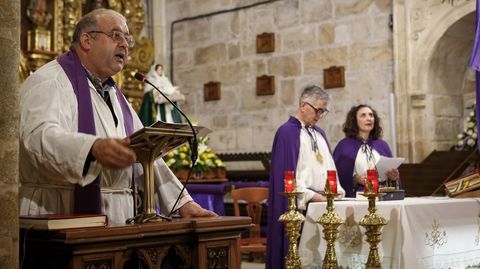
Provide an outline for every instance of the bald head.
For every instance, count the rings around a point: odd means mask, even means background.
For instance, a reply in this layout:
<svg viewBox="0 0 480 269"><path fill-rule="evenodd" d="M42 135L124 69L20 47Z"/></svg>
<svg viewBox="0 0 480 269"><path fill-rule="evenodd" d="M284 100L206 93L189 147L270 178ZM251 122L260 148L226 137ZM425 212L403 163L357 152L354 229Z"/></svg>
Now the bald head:
<svg viewBox="0 0 480 269"><path fill-rule="evenodd" d="M121 14L113 10L109 9L99 8L101 9L96 9L84 15L76 25L72 38L71 46L74 47L78 46L80 39L81 34L86 32L93 31L99 28L98 19L103 16L110 16L118 18L126 23L126 18Z"/></svg>

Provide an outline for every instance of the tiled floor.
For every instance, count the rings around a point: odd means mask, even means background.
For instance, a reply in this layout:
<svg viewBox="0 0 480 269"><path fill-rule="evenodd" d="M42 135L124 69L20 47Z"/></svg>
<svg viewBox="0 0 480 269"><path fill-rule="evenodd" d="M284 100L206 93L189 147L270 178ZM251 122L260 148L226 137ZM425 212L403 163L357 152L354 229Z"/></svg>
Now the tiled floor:
<svg viewBox="0 0 480 269"><path fill-rule="evenodd" d="M241 269L263 269L265 268L265 264L264 263L254 262L249 262L243 261L241 265Z"/></svg>

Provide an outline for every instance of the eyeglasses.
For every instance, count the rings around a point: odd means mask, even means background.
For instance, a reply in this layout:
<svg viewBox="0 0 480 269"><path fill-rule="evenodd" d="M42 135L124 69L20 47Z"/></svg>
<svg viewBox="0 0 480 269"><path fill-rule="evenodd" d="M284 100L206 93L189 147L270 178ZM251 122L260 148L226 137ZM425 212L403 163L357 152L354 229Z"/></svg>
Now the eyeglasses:
<svg viewBox="0 0 480 269"><path fill-rule="evenodd" d="M133 48L135 44L135 42L133 36L129 34L125 34L125 33L119 31L113 30L109 35L108 33L101 31L89 31L88 34L95 33L100 33L105 35L109 37L114 41L117 42L121 42L126 41L128 45L129 48Z"/></svg>
<svg viewBox="0 0 480 269"><path fill-rule="evenodd" d="M315 107L311 104L307 102L304 102L308 105L314 110L316 114L322 117L324 117L328 114L329 110L325 108L326 109L322 108L317 108Z"/></svg>

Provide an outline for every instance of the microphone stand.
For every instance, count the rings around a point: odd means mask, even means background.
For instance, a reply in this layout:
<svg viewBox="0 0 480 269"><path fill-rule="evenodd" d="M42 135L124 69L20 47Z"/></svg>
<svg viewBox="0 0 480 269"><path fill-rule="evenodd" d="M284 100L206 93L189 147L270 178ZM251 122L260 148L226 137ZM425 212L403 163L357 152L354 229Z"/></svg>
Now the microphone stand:
<svg viewBox="0 0 480 269"><path fill-rule="evenodd" d="M378 170L376 166L376 162L375 158L373 154L372 148L368 143L368 141L369 140L361 142L364 144L362 146L366 155L367 163L367 167L368 165L370 170L370 168L369 163L373 164L373 167L376 172L377 170L377 175L379 178L378 171ZM390 183L388 177L385 181L385 183L387 186L388 187Z"/></svg>
<svg viewBox="0 0 480 269"><path fill-rule="evenodd" d="M377 172L378 177L380 177L380 175L378 175L378 171L375 158L373 154L372 146L369 145L367 141L363 141L363 146L365 150L364 152L365 152L367 159L367 164L369 163L369 159L372 164L373 164L374 168ZM397 190L399 189L398 180L395 181L395 182L387 177L385 180L385 187L393 187Z"/></svg>
<svg viewBox="0 0 480 269"><path fill-rule="evenodd" d="M190 157L192 165L191 166L187 178L183 187L167 217L170 217L176 209L175 209L187 185L189 180L195 163L198 157L198 145L196 133L191 122L184 112L161 91L154 84L147 80L145 76L137 72L135 74L135 78L138 80L148 84L156 90L176 109L186 120L192 131L193 139L189 141L189 145L191 149L191 157Z"/></svg>

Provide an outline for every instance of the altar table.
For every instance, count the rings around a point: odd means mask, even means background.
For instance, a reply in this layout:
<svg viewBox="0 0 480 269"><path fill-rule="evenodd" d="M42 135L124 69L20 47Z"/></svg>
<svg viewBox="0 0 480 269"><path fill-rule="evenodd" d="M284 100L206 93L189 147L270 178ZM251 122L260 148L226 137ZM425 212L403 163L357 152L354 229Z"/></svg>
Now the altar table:
<svg viewBox="0 0 480 269"><path fill-rule="evenodd" d="M421 197L417 198L407 198L401 201L385 201L377 202L377 213L389 222L382 230L382 241L379 245L379 253L383 268L396 269L421 269L464 268L468 266L480 264L480 199L469 198L461 199L456 199L445 197ZM339 232L335 247L339 267L353 269L364 268L368 257L369 245L366 241L365 229L358 224L361 218L368 213L368 201L359 201L348 199L334 202L335 210L346 223L339 227ZM299 251L303 268L321 268L326 249L326 243L323 237L323 227L316 222L326 211L326 203L311 203L308 208L299 245Z"/></svg>

